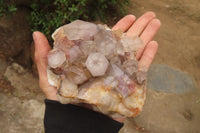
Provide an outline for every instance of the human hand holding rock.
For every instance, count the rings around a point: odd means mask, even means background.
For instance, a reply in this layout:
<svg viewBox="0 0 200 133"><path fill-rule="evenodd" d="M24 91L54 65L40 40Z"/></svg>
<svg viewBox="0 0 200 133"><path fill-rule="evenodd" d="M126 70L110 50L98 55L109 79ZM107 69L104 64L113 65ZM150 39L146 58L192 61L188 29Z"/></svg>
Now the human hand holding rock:
<svg viewBox="0 0 200 133"><path fill-rule="evenodd" d="M151 12L147 12L149 13L146 13L142 16L136 21L135 22L135 18L133 15L129 15L121 19L113 28L113 30L121 29L122 31L127 33L127 36L138 35L139 35L143 42L143 47L138 50L136 58L139 60L139 69L141 69L147 71L156 53L158 45L155 41L151 41L153 37L156 33L158 30L160 26L160 21L157 19L155 19L155 14ZM48 82L46 68L47 70L47 56L48 52L50 49L50 47L47 40L43 34L39 32L34 32L33 35L35 43L35 58L38 70L40 81L40 86L43 91L48 99L53 100L58 100L56 94L57 94L57 90L56 88L51 86Z"/></svg>

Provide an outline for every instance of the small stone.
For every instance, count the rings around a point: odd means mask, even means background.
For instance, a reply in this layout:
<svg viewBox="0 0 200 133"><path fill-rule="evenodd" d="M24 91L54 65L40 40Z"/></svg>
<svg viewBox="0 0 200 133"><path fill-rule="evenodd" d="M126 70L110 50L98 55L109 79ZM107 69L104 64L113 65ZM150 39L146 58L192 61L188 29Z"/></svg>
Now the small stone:
<svg viewBox="0 0 200 133"><path fill-rule="evenodd" d="M105 56L103 54L99 53L91 53L88 57L85 64L86 64L87 69L89 70L94 77L99 76L103 76L105 73L108 67L109 63Z"/></svg>
<svg viewBox="0 0 200 133"><path fill-rule="evenodd" d="M22 74L26 72L27 71L23 68L24 67L20 65L14 62L13 64L12 62L12 67L17 73Z"/></svg>

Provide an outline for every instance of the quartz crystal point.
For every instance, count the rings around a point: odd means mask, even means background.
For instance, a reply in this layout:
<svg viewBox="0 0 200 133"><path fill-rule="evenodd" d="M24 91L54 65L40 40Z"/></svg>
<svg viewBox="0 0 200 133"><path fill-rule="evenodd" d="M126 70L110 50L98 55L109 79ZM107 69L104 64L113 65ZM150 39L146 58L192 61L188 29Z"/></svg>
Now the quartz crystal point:
<svg viewBox="0 0 200 133"><path fill-rule="evenodd" d="M99 53L91 53L88 57L85 64L86 64L87 69L89 70L94 77L99 76L103 76L105 73L108 67L109 63L105 56L103 54Z"/></svg>
<svg viewBox="0 0 200 133"><path fill-rule="evenodd" d="M140 113L144 104L146 79L147 73L138 69L138 63L135 58L136 52L143 44L141 40L138 36L131 36L127 37L126 34L119 30L115 31L110 30L106 25L99 25L79 20L77 20L69 24L62 26L55 31L52 36L54 40L54 46L47 56L48 60L48 64L47 75L49 84L57 88L59 93L57 95L60 102L64 104L69 103L84 103L89 105L94 111L99 111L114 118L125 117L133 117Z"/></svg>
<svg viewBox="0 0 200 133"><path fill-rule="evenodd" d="M111 37L113 36L111 31L109 30L100 29L100 31L95 35L94 36L94 42L95 42L97 46L97 50L103 54L107 57L113 56L113 53L117 42L115 37Z"/></svg>
<svg viewBox="0 0 200 133"><path fill-rule="evenodd" d="M89 40L98 32L98 28L95 24L79 20L77 20L67 25L65 25L61 27L54 32L52 36L54 40L55 40L60 37L60 33L66 35L69 40Z"/></svg>
<svg viewBox="0 0 200 133"><path fill-rule="evenodd" d="M48 65L53 68L56 68L60 66L65 62L66 58L66 56L64 52L56 50L53 50L49 52L48 57Z"/></svg>
<svg viewBox="0 0 200 133"><path fill-rule="evenodd" d="M116 90L124 97L127 97L130 93L130 92L134 90L134 84L132 80L131 82L131 80L118 66L114 64L111 64L112 70L110 70L111 73L109 74L113 76L117 79L118 83L118 86L116 86Z"/></svg>
<svg viewBox="0 0 200 133"><path fill-rule="evenodd" d="M74 83L70 81L66 78L64 79L63 79L61 84L60 87L59 92L62 96L69 97L76 97L78 94L78 86Z"/></svg>
<svg viewBox="0 0 200 133"><path fill-rule="evenodd" d="M87 80L88 79L84 71L83 69L82 71L82 69L75 66L72 66L70 67L66 70L67 76L70 80L71 79L72 82L76 84L81 84Z"/></svg>

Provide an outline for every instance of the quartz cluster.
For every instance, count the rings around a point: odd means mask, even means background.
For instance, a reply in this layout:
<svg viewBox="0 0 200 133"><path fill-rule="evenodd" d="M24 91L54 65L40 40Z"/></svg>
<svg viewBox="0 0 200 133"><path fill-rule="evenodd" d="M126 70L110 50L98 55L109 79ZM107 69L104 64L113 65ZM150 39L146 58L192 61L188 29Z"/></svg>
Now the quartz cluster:
<svg viewBox="0 0 200 133"><path fill-rule="evenodd" d="M87 103L93 110L101 112L114 118L123 116L130 117L136 116L141 110L143 106L145 98L145 88L146 72L140 71L138 68L138 63L135 58L136 51L144 44L138 36L131 36L127 37L126 34L119 30L113 31L105 25L99 25L79 20L77 20L69 24L62 26L55 31L52 36L54 40L54 46L48 55L48 64L47 73L49 84L58 88L58 93L57 95L60 102L64 104L69 103Z"/></svg>

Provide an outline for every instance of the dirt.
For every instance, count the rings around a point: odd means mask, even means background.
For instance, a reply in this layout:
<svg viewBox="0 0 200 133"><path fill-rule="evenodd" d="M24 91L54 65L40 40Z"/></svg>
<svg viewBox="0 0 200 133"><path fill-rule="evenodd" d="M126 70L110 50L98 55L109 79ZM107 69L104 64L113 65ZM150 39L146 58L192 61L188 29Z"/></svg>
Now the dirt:
<svg viewBox="0 0 200 133"><path fill-rule="evenodd" d="M132 7L129 8L129 12L137 16L138 17L147 11L153 11L157 14L157 18L161 19L162 24L161 28L157 35L154 39L159 42L159 47L158 52L154 61L154 63L159 64L165 64L172 67L180 70L187 73L193 77L197 84L197 86L200 90L200 44L199 46L200 38L200 4L199 0L175 0L177 1L171 0L141 0L139 1L135 0L131 0Z"/></svg>
<svg viewBox="0 0 200 133"><path fill-rule="evenodd" d="M17 9L17 12L11 15L5 16L0 18L0 37L1 35L0 44L0 58L8 60L13 59L20 64L28 68L32 67L31 66L30 47L32 41L31 30L29 26L28 17L30 14L30 10L24 7L21 7Z"/></svg>
<svg viewBox="0 0 200 133"><path fill-rule="evenodd" d="M200 109L200 47L199 43L200 41L200 5L199 0L194 0L190 1L186 0L175 0L177 1L169 0L141 0L139 1L135 0L131 0L131 6L128 13L136 15L138 17L147 11L153 11L157 14L157 18L161 19L162 25L160 30L154 39L159 42L159 49L153 64L163 64L181 72L183 72L190 76L195 81L196 90L191 90L191 92L184 93L180 94L160 92L147 88L147 98L144 107L143 111L136 117L132 119L127 119L125 126L121 129L120 133L190 133L199 133L200 131L199 122L200 124L200 117L199 113Z"/></svg>
<svg viewBox="0 0 200 133"><path fill-rule="evenodd" d="M7 78L3 75L0 73L0 91L1 93L12 94L14 89L14 88L11 84L9 80L7 80Z"/></svg>

